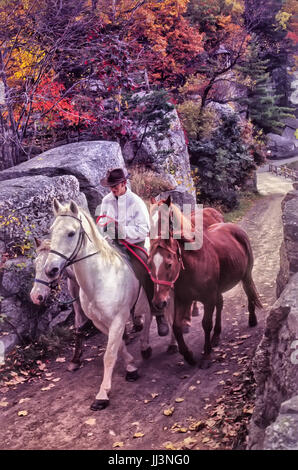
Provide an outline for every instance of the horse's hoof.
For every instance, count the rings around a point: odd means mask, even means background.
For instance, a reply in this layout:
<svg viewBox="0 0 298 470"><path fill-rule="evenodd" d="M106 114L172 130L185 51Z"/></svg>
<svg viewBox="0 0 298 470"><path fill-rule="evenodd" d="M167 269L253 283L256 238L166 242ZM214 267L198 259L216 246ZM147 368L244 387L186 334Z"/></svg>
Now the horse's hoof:
<svg viewBox="0 0 298 470"><path fill-rule="evenodd" d="M257 326L258 323L257 320L256 316L251 316L253 317L249 317L249 323L248 321L249 327L253 327Z"/></svg>
<svg viewBox="0 0 298 470"><path fill-rule="evenodd" d="M127 372L126 375L126 381L133 382L135 381L140 377L137 370L131 372Z"/></svg>
<svg viewBox="0 0 298 470"><path fill-rule="evenodd" d="M211 364L211 363L210 359L209 359L202 357L200 360L198 365L200 369L205 369L205 370L209 368L210 368Z"/></svg>
<svg viewBox="0 0 298 470"><path fill-rule="evenodd" d="M97 399L91 404L90 408L92 411L96 411L105 409L109 404L109 400L107 399Z"/></svg>
<svg viewBox="0 0 298 470"><path fill-rule="evenodd" d="M152 348L149 346L146 350L142 350L141 353L142 357L147 360L148 359L152 356Z"/></svg>
<svg viewBox="0 0 298 470"><path fill-rule="evenodd" d="M75 371L79 369L81 365L81 363L78 363L70 362L67 367L67 370L71 372Z"/></svg>
<svg viewBox="0 0 298 470"><path fill-rule="evenodd" d="M170 344L167 349L167 353L172 354L174 354L178 352L178 346L174 344Z"/></svg>
<svg viewBox="0 0 298 470"><path fill-rule="evenodd" d="M185 360L188 364L192 366L196 365L196 360L194 358L192 353L190 351L189 353L183 354L183 356Z"/></svg>

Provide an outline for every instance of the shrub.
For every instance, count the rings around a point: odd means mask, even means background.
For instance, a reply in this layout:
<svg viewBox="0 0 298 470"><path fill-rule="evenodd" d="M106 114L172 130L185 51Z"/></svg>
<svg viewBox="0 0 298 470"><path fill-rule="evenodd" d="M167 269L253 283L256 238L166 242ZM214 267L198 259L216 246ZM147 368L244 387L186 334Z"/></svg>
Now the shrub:
<svg viewBox="0 0 298 470"><path fill-rule="evenodd" d="M238 205L238 197L240 188L251 175L256 166L248 145L242 140L241 134L242 130L236 115L228 115L222 117L222 124L212 133L212 139L203 141L191 139L189 143L189 150L193 167L198 169L197 173L199 177L197 184L199 194L198 198L200 202L211 204L215 202L222 204L228 209L232 209Z"/></svg>
<svg viewBox="0 0 298 470"><path fill-rule="evenodd" d="M152 171L140 166L136 166L130 170L131 189L143 199L148 201L151 197L155 197L162 192L171 190L173 188L170 182L165 179L165 177Z"/></svg>

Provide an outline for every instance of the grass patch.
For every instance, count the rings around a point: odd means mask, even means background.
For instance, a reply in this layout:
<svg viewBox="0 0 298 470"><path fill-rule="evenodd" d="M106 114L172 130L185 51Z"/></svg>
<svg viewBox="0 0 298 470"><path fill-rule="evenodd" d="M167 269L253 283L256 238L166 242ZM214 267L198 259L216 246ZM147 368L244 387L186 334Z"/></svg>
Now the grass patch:
<svg viewBox="0 0 298 470"><path fill-rule="evenodd" d="M241 195L239 199L239 206L231 211L224 213L224 218L225 222L231 222L236 223L240 221L252 206L254 202L262 198L263 196L258 193L254 192L243 192L245 193L241 193Z"/></svg>

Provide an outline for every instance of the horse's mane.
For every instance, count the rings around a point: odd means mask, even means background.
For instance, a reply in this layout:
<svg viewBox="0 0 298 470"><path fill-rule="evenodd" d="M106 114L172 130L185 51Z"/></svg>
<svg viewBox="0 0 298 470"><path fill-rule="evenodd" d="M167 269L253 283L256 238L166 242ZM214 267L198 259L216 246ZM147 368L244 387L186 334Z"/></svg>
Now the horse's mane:
<svg viewBox="0 0 298 470"><path fill-rule="evenodd" d="M118 253L107 241L100 233L95 223L90 215L86 211L81 208L79 209L83 214L86 219L90 227L92 239L96 247L100 250L101 254L107 261L112 262L116 259L121 259L121 257Z"/></svg>
<svg viewBox="0 0 298 470"><path fill-rule="evenodd" d="M170 208L171 207L174 219L173 223L174 227L174 228L178 226L181 231L181 240L191 242L194 238L194 228L190 218L188 218L180 211L179 207L172 203L171 204Z"/></svg>

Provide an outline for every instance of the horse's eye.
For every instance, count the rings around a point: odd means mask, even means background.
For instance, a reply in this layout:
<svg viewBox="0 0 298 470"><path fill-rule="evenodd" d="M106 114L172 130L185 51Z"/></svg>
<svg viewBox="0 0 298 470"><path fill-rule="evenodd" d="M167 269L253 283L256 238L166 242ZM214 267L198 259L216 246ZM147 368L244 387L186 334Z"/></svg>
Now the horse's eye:
<svg viewBox="0 0 298 470"><path fill-rule="evenodd" d="M170 262L166 263L166 267L167 269L171 269L172 268L172 264L173 263Z"/></svg>
<svg viewBox="0 0 298 470"><path fill-rule="evenodd" d="M75 231L72 231L68 233L68 237L73 237L75 235Z"/></svg>

